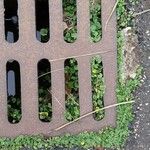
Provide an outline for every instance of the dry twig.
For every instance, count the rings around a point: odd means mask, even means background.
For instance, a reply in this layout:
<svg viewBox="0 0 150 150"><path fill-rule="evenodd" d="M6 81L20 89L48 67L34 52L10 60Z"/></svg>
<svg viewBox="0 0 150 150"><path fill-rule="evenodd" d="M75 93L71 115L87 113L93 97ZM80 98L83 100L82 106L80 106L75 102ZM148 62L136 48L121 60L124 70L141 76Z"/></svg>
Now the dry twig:
<svg viewBox="0 0 150 150"><path fill-rule="evenodd" d="M76 119L61 126L53 130L58 131L66 127L67 126L68 126L82 119L95 113L103 110L118 106L128 104L134 103L136 101L127 101L129 102L125 102L114 104L109 106L103 107L105 108L98 109L89 113L86 114Z"/></svg>
<svg viewBox="0 0 150 150"><path fill-rule="evenodd" d="M64 57L56 59L49 60L51 61L49 62L61 61L59 60L64 60L72 58L76 58L89 56L101 54L106 53L112 52L110 51L102 51L100 52L90 53L79 55L75 55L68 57ZM40 78L53 72L56 72L64 70L64 68L60 68L62 69L53 70L43 74L38 77L39 78Z"/></svg>
<svg viewBox="0 0 150 150"><path fill-rule="evenodd" d="M135 17L139 15L141 15L145 13L150 12L150 9L148 9L141 12L137 13L136 12L133 16Z"/></svg>
<svg viewBox="0 0 150 150"><path fill-rule="evenodd" d="M38 77L38 78L42 78L42 77L47 75L53 72L56 72L64 70L64 68L61 69L53 70L45 73L39 76Z"/></svg>
<svg viewBox="0 0 150 150"><path fill-rule="evenodd" d="M53 95L53 96L60 106L62 108L63 108L64 111L65 109L61 103L58 99L54 94L53 92ZM51 95L52 93L49 89L48 91Z"/></svg>
<svg viewBox="0 0 150 150"><path fill-rule="evenodd" d="M106 30L109 22L116 8L118 4L119 0L117 0L109 16L106 22L105 26L105 30Z"/></svg>

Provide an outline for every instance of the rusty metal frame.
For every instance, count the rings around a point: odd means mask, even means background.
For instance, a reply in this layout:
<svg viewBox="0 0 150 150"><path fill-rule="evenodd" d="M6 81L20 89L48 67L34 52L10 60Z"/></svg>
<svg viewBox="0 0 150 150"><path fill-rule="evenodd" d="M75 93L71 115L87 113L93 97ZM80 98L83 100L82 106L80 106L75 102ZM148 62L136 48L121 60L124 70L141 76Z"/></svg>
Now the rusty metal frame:
<svg viewBox="0 0 150 150"><path fill-rule="evenodd" d="M64 109L59 106L53 95L52 98L52 108L53 114L51 123L44 123L39 120L38 109L38 93L37 70L37 63L44 58L48 59L51 63L51 69L56 70L64 67L64 60L67 58L76 58L78 62L79 72L79 86L80 108L80 115L88 113L92 111L92 103L91 80L90 59L95 55L100 55L102 58L104 69L104 74L106 89L104 99L104 105L107 106L115 103L116 101L115 91L117 70L116 63L117 48L116 47L116 15L114 12L105 30L105 26L108 18L115 4L116 0L101 0L102 6L102 40L97 43L91 43L89 39L90 30L89 9L89 0L77 0L78 38L76 42L71 44L65 42L63 38L63 24L62 20L63 16L62 11L62 4L61 0L51 0L49 4L50 20L50 28L51 34L49 42L45 43L40 43L36 38L35 34L36 30L35 21L35 4L34 0L18 0L19 30L19 39L16 43L10 44L5 41L4 24L4 11L3 0L0 0L0 34L1 32L0 41L0 71L1 69L0 78L0 136L4 136L13 137L21 134L26 135L33 135L42 134L50 136L60 135L66 133L76 134L85 131L97 131L107 126L115 126L116 118L116 112L115 108L112 108L105 110L105 116L103 120L99 121L95 121L92 115L87 117L64 128L62 130L56 131L54 129L66 123L64 115ZM19 61L21 73L22 119L18 124L9 124L7 116L7 107L6 64L9 59L13 59ZM57 72L52 72L52 95L57 93L57 97L65 109L65 101L64 70Z"/></svg>

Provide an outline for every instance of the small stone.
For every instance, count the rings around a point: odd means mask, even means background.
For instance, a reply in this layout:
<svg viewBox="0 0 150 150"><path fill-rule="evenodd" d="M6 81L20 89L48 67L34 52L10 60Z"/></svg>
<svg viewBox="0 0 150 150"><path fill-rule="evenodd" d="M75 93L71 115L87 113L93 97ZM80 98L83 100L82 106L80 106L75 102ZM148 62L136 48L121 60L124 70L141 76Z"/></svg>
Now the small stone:
<svg viewBox="0 0 150 150"><path fill-rule="evenodd" d="M134 79L136 77L136 73L137 69L139 66L138 62L140 61L137 59L135 51L137 51L138 47L138 40L137 36L134 31L131 27L129 27L125 28L122 32L124 37L124 45L122 55L123 53L123 58L122 75L122 79L125 80L129 78Z"/></svg>
<svg viewBox="0 0 150 150"><path fill-rule="evenodd" d="M133 79L136 77L136 73L134 73L129 76Z"/></svg>
<svg viewBox="0 0 150 150"><path fill-rule="evenodd" d="M147 29L146 33L149 37L150 34L150 31L148 30Z"/></svg>

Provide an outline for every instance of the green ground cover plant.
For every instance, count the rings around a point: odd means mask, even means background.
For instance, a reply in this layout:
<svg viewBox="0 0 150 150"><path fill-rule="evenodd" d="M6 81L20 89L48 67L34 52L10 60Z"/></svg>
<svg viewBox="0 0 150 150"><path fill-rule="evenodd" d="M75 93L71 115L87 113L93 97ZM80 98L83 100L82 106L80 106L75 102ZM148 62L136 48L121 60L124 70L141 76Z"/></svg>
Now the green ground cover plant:
<svg viewBox="0 0 150 150"><path fill-rule="evenodd" d="M46 139L42 136L20 136L14 139L4 138L0 138L0 149L17 150L23 147L27 147L33 149L46 148L61 147L65 147L69 148L74 147L82 147L86 149L93 147L101 147L101 146L109 148L118 148L118 149L122 147L130 132L128 128L129 123L133 120L132 108L132 104L126 104L128 105L117 106L117 124L116 128L111 128L109 127L97 133L93 132L87 133L87 132L72 136L68 134L60 137L55 137ZM137 75L134 79L130 79L124 82L121 77L121 73L122 55L122 51L124 39L121 33L121 30L131 24L132 16L132 12L128 12L126 8L126 0L120 0L117 7L118 35L118 74L117 91L116 89L118 103L129 101L133 99L132 93L140 84L140 80L141 69L137 70ZM98 87L93 89L93 109L102 108L103 106L103 96L105 88L104 86L103 75L102 62L100 58L95 57L91 62L92 82L93 87ZM67 24L68 28L65 29L64 34L65 39L68 43L72 43L77 39L76 16L75 5L74 0L66 0L63 4L66 10L66 16L63 17L71 20L67 20ZM92 3L94 1L91 1L92 6L90 10L91 12L91 41L96 42L100 40L102 35L101 30L101 24L99 21L101 8L100 3ZM66 107L68 107L68 111L66 112L66 116L70 122L79 116L78 96L76 93L78 85L73 86L69 85L70 89L75 93L68 96L66 96ZM77 72L77 66L74 60L70 59L67 64L65 68L65 75L72 73L75 77L75 69ZM12 114L18 109L14 106L12 113L10 113L9 117L13 118L13 122L17 121L18 118L21 118L17 115ZM43 108L40 114L42 119L43 118L46 120L50 120L47 115L43 116L45 112L49 112L49 108L45 109ZM103 119L104 114L104 110L94 115L97 120ZM75 83L77 79L76 77L72 79L68 78L68 85L70 81L71 82ZM77 108L72 112L69 105L70 101L74 108ZM137 0L130 0L131 4L137 3ZM72 5L68 5L69 2ZM8 103L11 105L11 101ZM72 71L69 70L72 69Z"/></svg>

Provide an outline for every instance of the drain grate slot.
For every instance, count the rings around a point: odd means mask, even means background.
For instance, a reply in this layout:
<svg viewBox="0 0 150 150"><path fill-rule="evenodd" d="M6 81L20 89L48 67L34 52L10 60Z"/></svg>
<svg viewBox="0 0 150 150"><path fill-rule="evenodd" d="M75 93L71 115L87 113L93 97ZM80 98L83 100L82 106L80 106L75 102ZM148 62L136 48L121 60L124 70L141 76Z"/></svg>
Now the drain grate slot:
<svg viewBox="0 0 150 150"><path fill-rule="evenodd" d="M72 121L80 116L79 101L79 91L78 74L78 64L76 60L74 59L69 59L65 60L65 90L66 106L66 118L68 121Z"/></svg>
<svg viewBox="0 0 150 150"><path fill-rule="evenodd" d="M101 14L101 0L92 1L90 0L90 35L92 42L93 42L95 43L100 41L102 37L102 29Z"/></svg>
<svg viewBox="0 0 150 150"><path fill-rule="evenodd" d="M38 87L39 103L39 117L41 121L46 122L50 122L52 117L52 104L51 87L51 73L50 64L48 60L47 59L43 59L38 62Z"/></svg>
<svg viewBox="0 0 150 150"><path fill-rule="evenodd" d="M92 97L93 107L93 111L94 111L98 109L100 109L104 107L104 98L103 100L104 96L105 88L104 80L103 69L103 65L102 60L100 56L96 56L91 59L91 76L92 92ZM104 117L104 110L102 111L96 112L94 115L94 119L98 121L103 119Z"/></svg>
<svg viewBox="0 0 150 150"><path fill-rule="evenodd" d="M5 20L5 37L6 41L8 41L10 43L16 43L14 42L18 41L19 37L19 26L18 19L19 21L18 14L18 1L16 0L4 0L5 16L4 14Z"/></svg>
<svg viewBox="0 0 150 150"><path fill-rule="evenodd" d="M8 61L6 66L7 74L7 95L8 111L8 119L10 123L18 123L21 119L21 86L20 71L20 67L18 62L14 60L9 60L11 61Z"/></svg>
<svg viewBox="0 0 150 150"><path fill-rule="evenodd" d="M45 43L49 41L50 36L49 31L50 33L49 28L49 1L47 0L35 0L36 20L36 36L37 40L38 40L43 43Z"/></svg>
<svg viewBox="0 0 150 150"><path fill-rule="evenodd" d="M77 9L76 0L72 1L68 0L63 0L63 14L64 18L63 16L64 28L64 40L68 43L74 43L76 41L77 37Z"/></svg>

